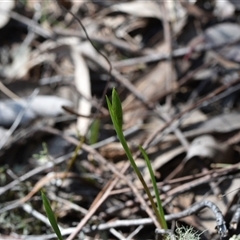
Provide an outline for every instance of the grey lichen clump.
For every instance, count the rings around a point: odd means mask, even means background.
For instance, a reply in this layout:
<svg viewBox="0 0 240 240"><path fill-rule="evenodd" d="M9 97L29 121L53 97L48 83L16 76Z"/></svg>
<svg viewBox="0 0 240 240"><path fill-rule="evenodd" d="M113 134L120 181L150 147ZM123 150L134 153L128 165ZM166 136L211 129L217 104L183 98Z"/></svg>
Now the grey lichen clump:
<svg viewBox="0 0 240 240"><path fill-rule="evenodd" d="M191 227L187 228L183 227L178 227L176 230L176 232L174 236L175 239L178 240L200 240L200 237L202 233L200 233L200 234ZM172 236L169 236L165 239L167 240L171 240L173 239Z"/></svg>

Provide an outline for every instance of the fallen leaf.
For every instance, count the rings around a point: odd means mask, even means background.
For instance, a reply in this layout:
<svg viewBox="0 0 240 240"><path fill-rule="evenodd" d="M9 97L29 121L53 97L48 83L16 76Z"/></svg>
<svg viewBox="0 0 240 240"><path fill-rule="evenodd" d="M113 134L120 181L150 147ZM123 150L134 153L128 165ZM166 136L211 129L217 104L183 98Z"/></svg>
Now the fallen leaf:
<svg viewBox="0 0 240 240"><path fill-rule="evenodd" d="M91 87L89 71L86 63L83 57L81 51L73 45L72 44L70 53L75 67L75 84L78 91L80 93L81 97L78 103L78 113L84 115L90 115L91 111L91 105L90 101L91 97ZM85 135L88 129L90 120L89 118L79 117L78 118L77 123L77 127L81 135Z"/></svg>
<svg viewBox="0 0 240 240"><path fill-rule="evenodd" d="M227 114L222 114L214 117L208 120L201 123L193 130L188 131L184 132L184 134L186 137L190 137L195 136L200 134L219 133L226 133L234 131L240 129L240 113L231 113Z"/></svg>
<svg viewBox="0 0 240 240"><path fill-rule="evenodd" d="M223 148L220 145L215 139L213 136L209 135L204 135L194 139L190 145L188 150L187 153L186 159L188 160L194 157L204 158L213 159L217 157L221 153Z"/></svg>
<svg viewBox="0 0 240 240"><path fill-rule="evenodd" d="M34 98L31 103L30 107L26 110L24 115L20 123L20 125L25 125L29 123L38 117L56 117L60 115L65 114L65 112L62 108L62 106L67 106L72 107L72 103L69 101L65 99L54 96L49 96L39 95ZM21 99L19 100L6 100L0 101L0 126L6 127L10 127L12 125L20 111L24 110L28 103L25 99Z"/></svg>

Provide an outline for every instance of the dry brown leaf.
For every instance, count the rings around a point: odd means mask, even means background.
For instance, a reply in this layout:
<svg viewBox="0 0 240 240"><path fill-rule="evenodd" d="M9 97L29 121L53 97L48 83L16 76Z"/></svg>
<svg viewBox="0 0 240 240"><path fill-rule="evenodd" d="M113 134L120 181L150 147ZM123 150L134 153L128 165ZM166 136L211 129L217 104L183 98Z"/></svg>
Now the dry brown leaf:
<svg viewBox="0 0 240 240"><path fill-rule="evenodd" d="M165 91L166 91L168 83L169 77L171 77L172 84L173 83L174 83L176 79L176 74L170 62L161 62L153 69L147 74L140 78L136 84L136 87L139 92L141 92L144 97L149 100L157 98ZM131 126L135 124L135 122L139 120L139 117L143 117L147 110L141 109L136 109L130 112L129 112L124 115L124 122L125 122ZM123 102L123 109L128 108L136 101L134 101L134 97L131 93ZM158 51L161 52L167 52L167 44L163 44L159 47ZM171 73L171 76L169 76L169 73ZM175 86L170 86L173 87Z"/></svg>
<svg viewBox="0 0 240 240"><path fill-rule="evenodd" d="M197 123L206 121L207 120L208 120L207 116L201 111L197 109L195 110L189 114L185 116L187 117L184 117L181 123L181 126L184 127L188 126L189 125Z"/></svg>

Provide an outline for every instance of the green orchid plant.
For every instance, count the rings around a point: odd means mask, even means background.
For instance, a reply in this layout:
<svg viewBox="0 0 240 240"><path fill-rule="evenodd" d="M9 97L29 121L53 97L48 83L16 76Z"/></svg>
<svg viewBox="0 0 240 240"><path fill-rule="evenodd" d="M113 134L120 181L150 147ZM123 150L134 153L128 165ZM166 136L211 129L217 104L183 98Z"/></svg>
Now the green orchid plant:
<svg viewBox="0 0 240 240"><path fill-rule="evenodd" d="M121 102L118 94L116 90L114 88L112 91L112 104L110 101L108 97L106 96L107 103L113 125L119 139L131 164L135 172L142 184L147 195L149 199L153 210L160 225L163 229L167 229L167 225L161 201L159 196L159 192L157 186L156 181L152 167L148 156L145 150L140 146L139 147L140 150L146 162L151 178L155 194L157 205L156 205L148 187L144 179L133 158L133 156L128 145L123 133L122 127L123 123L123 115Z"/></svg>

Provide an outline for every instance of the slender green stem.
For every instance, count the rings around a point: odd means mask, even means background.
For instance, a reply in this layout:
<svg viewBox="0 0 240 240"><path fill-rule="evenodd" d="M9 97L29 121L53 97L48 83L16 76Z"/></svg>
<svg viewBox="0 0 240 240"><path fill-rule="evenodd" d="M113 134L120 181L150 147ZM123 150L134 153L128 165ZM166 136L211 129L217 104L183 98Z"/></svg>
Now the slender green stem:
<svg viewBox="0 0 240 240"><path fill-rule="evenodd" d="M155 177L151 164L150 160L147 154L144 149L140 146L139 147L139 148L146 162L148 168L149 174L150 172L151 179L153 186L157 203L159 214L161 217L161 226L165 229L167 229L167 224L166 222L164 213L161 200L160 197L160 193L159 193Z"/></svg>

